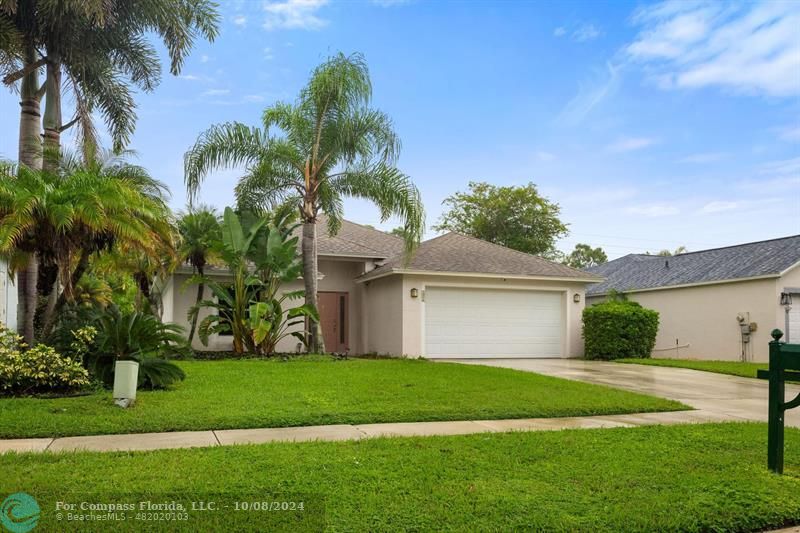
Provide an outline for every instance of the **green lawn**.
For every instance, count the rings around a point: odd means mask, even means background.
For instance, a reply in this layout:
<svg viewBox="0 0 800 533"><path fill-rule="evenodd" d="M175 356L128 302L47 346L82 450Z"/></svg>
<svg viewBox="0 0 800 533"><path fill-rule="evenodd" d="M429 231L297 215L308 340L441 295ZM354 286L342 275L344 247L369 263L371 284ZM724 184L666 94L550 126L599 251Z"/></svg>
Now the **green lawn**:
<svg viewBox="0 0 800 533"><path fill-rule="evenodd" d="M787 429L786 474L780 477L766 471L766 426L762 424L697 425L493 434L447 437L376 439L346 442L288 443L135 453L84 453L0 456L0 495L23 490L37 498L43 510L39 531L68 530L65 524L54 522L53 501L140 501L145 493L150 500L306 501L306 513L189 512L189 520L161 527L170 531L273 530L274 520L309 520L289 525L298 531L324 525L329 531L500 531L523 530L569 531L752 531L800 523L800 431ZM142 530L142 523L126 522L113 524L116 531ZM80 530L88 530L92 524L80 524Z"/></svg>
<svg viewBox="0 0 800 533"><path fill-rule="evenodd" d="M650 359L632 358L630 359L618 359L614 362L640 364L657 366L686 368L743 377L756 378L757 369L768 369L768 363L760 363L729 361L716 361L696 360L674 359Z"/></svg>
<svg viewBox="0 0 800 533"><path fill-rule="evenodd" d="M26 398L0 399L0 438L188 430L294 426L326 424L572 416L689 409L679 403L625 391L506 369L415 360L362 360L336 361L327 358L284 362L270 360L194 361L180 362L188 377L172 391L140 392L135 407L125 410L114 406L108 391L82 397L51 399Z"/></svg>

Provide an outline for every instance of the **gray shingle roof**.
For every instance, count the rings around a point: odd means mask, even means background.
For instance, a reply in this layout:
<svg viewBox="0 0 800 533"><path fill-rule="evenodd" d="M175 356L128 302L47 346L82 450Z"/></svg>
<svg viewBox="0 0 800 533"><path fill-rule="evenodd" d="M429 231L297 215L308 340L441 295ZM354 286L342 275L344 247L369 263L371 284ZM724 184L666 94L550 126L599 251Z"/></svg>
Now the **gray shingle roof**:
<svg viewBox="0 0 800 533"><path fill-rule="evenodd" d="M601 295L613 290L621 292L755 277L772 275L776 276L800 261L800 235L733 246L687 253L669 257L632 254L586 270L607 279L601 283L591 286L587 290L587 295Z"/></svg>
<svg viewBox="0 0 800 533"><path fill-rule="evenodd" d="M327 219L324 215L319 215L317 226L317 243L319 255L339 255L381 259L385 259L396 255L402 252L404 248L404 239L382 231L345 220L343 220L341 228L335 236L328 234ZM296 231L300 235L303 227L299 227Z"/></svg>
<svg viewBox="0 0 800 533"><path fill-rule="evenodd" d="M361 277L367 279L390 273L394 270L405 270L507 275L512 276L520 276L589 279L601 279L596 276L564 265L475 238L455 233L447 234L431 239L420 244L410 262L406 263L402 253L390 259L382 266Z"/></svg>

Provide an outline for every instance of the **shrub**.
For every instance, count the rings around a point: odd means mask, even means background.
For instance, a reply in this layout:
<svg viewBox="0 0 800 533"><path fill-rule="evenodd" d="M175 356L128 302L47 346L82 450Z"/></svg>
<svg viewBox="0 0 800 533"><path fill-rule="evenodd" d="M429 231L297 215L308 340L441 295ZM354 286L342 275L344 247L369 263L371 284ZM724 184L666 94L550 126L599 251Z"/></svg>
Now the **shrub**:
<svg viewBox="0 0 800 533"><path fill-rule="evenodd" d="M656 311L644 308L638 302L616 299L585 308L583 312L583 334L585 342L585 358L609 360L620 358L649 358L654 346L659 324L659 315Z"/></svg>
<svg viewBox="0 0 800 533"><path fill-rule="evenodd" d="M0 324L0 395L18 395L57 392L61 393L75 390L87 386L90 382L88 373L80 362L60 354L52 347L41 344L27 351L21 351L24 347L20 337L4 327Z"/></svg>
<svg viewBox="0 0 800 533"><path fill-rule="evenodd" d="M174 357L190 357L192 352L182 334L184 329L174 324L164 324L151 315L138 312L121 312L113 309L100 318L95 324L97 336L93 344L88 350L85 360L92 373L107 385L113 383L114 368L116 360L133 360L139 362L139 387L164 388L185 378L183 370L167 359Z"/></svg>

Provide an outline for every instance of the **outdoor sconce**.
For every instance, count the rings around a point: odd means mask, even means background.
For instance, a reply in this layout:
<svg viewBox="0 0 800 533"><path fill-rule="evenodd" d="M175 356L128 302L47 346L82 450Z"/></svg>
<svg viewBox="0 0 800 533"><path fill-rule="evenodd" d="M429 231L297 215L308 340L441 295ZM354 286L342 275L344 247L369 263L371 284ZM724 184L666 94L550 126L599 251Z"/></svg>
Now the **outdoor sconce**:
<svg viewBox="0 0 800 533"><path fill-rule="evenodd" d="M573 302L576 303L580 303L581 299L581 295L579 293L575 293L573 296Z"/></svg>
<svg viewBox="0 0 800 533"><path fill-rule="evenodd" d="M417 298L419 294L419 293L417 288L414 288L410 289L410 294L411 298Z"/></svg>
<svg viewBox="0 0 800 533"><path fill-rule="evenodd" d="M784 306L788 306L792 305L792 295L789 293L782 292L780 295L780 305Z"/></svg>

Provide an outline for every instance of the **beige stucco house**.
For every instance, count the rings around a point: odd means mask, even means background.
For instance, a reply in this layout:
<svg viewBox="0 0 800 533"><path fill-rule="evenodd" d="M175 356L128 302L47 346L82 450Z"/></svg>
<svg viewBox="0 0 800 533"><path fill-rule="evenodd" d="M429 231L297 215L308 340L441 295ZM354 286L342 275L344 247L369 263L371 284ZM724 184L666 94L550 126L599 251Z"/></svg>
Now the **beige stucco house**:
<svg viewBox="0 0 800 533"><path fill-rule="evenodd" d="M581 318L587 284L601 281L597 276L474 238L451 233L423 242L409 261L405 260L403 239L368 227L345 221L337 236L329 236L321 224L318 247L320 276L319 289L321 322L327 350L357 354L372 353L434 358L505 357L577 357L582 355ZM167 283L164 292L164 320L187 326L187 311L195 301L196 287L186 285L192 271L186 269L177 272ZM195 339L197 349L231 350L231 338L218 334L204 347ZM280 351L293 352L298 349L296 339L290 338L278 346ZM285 287L289 290L302 288L302 279ZM212 271L211 275L225 277L225 271Z"/></svg>
<svg viewBox="0 0 800 533"><path fill-rule="evenodd" d="M800 343L800 235L790 237L682 254L670 257L631 254L588 270L606 280L588 287L587 300L588 305L604 300L611 290L623 292L628 298L660 313L660 326L653 357L723 360L767 361L771 329L778 328L786 333L784 340Z"/></svg>

